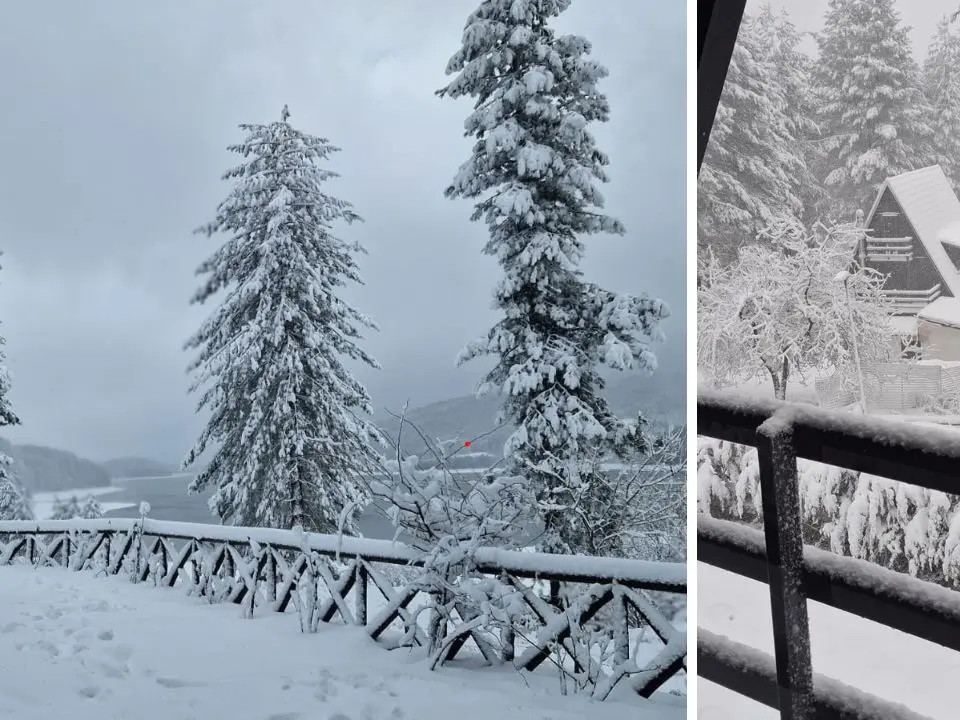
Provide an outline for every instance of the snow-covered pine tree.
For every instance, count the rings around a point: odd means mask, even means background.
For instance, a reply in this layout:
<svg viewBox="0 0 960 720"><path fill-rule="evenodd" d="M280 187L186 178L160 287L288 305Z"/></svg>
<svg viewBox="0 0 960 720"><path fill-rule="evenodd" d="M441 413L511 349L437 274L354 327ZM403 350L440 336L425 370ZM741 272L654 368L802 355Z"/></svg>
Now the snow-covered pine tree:
<svg viewBox="0 0 960 720"><path fill-rule="evenodd" d="M6 454L0 453L0 520L33 520L34 516L26 494L14 475L12 469L12 461Z"/></svg>
<svg viewBox="0 0 960 720"><path fill-rule="evenodd" d="M960 147L957 142L960 137L960 35L946 16L940 22L923 67L923 83L925 96L930 109L932 162L939 164L956 191L960 191Z"/></svg>
<svg viewBox="0 0 960 720"><path fill-rule="evenodd" d="M732 261L741 246L755 241L759 233L777 218L802 216L801 187L813 185L799 139L811 129L801 97L802 65L796 50L797 40L792 28L768 9L758 17L744 16L729 67L710 139L698 179L698 233L700 249L708 247L723 265Z"/></svg>
<svg viewBox="0 0 960 720"><path fill-rule="evenodd" d="M82 511L79 499L75 495L65 499L56 497L50 515L50 519L55 520L70 520L81 516Z"/></svg>
<svg viewBox="0 0 960 720"><path fill-rule="evenodd" d="M825 160L823 181L832 197L836 221L851 222L857 209L869 210L879 186L886 178L923 166L929 157L929 128L924 98L920 86L919 71L912 56L908 28L903 25L893 0L829 0L823 30L817 37L819 60L814 78L820 111L821 145Z"/></svg>
<svg viewBox="0 0 960 720"><path fill-rule="evenodd" d="M33 519L33 513L25 493L14 473L12 459L0 450L0 519L13 520L28 520ZM8 396L10 389L10 378L5 363L5 356L4 347L6 342L4 337L0 336L0 427L19 425L20 420L13 410Z"/></svg>
<svg viewBox="0 0 960 720"><path fill-rule="evenodd" d="M354 257L363 247L333 235L333 223L361 220L349 203L324 194L322 185L337 174L318 165L338 150L329 141L292 128L286 105L277 123L240 125L246 136L242 143L227 148L245 158L242 164L223 176L235 184L226 199L219 204L216 219L197 231L210 236L220 231L230 236L197 271L207 279L192 300L200 303L225 290L223 302L186 345L200 352L189 368L196 373L192 391L202 390L199 407L210 409L211 419L183 464L189 467L207 447L215 448L213 459L190 486L193 493L216 487L210 507L224 523L288 528L296 526L315 532L334 532L341 510L353 502L362 502L365 493L357 475L373 470L379 457L374 447L380 435L368 418L371 408L368 393L343 364L348 359L379 368L378 363L358 346L359 328L376 328L373 322L337 296L347 281L361 283ZM345 530L354 531L354 520L348 519Z"/></svg>
<svg viewBox="0 0 960 720"><path fill-rule="evenodd" d="M80 509L78 517L85 519L95 519L103 517L103 508L95 496L89 495L84 502Z"/></svg>
<svg viewBox="0 0 960 720"><path fill-rule="evenodd" d="M783 112L786 118L787 126L795 140L793 144L780 149L788 155L793 166L793 155L798 154L802 162L790 176L793 189L801 204L800 218L808 227L821 217L825 193L816 173L819 151L814 140L819 137L820 129L816 122L815 99L811 84L814 63L812 58L800 49L802 36L793 24L786 10L774 11L768 3L761 6L756 16L756 22L761 52L768 55L774 68L774 78L784 102Z"/></svg>
<svg viewBox="0 0 960 720"><path fill-rule="evenodd" d="M462 363L481 356L494 356L498 361L477 392L498 389L506 396L498 422L509 421L517 428L505 445L505 474L527 478L535 492L545 530L536 544L546 551L581 551L579 509L591 492L603 492L603 483L593 482L591 456L621 450L646 439L636 423L617 419L599 394L604 384L596 368L602 362L617 368L655 368L656 359L649 342L660 337L659 323L669 312L661 300L615 294L584 281L578 266L584 251L581 235L602 232L623 234L622 223L599 212L604 202L596 183L606 181L607 156L599 150L587 125L608 120L610 106L596 85L608 70L588 57L592 45L583 37L557 34L548 24L570 6L570 0L486 0L468 17L460 46L445 70L456 77L437 94L441 97L473 97L476 103L465 124L466 135L477 138L471 154L445 192L447 197L478 199L472 219L486 221L490 233L484 252L497 258L504 274L493 295L503 318L482 339L467 346L457 361Z"/></svg>

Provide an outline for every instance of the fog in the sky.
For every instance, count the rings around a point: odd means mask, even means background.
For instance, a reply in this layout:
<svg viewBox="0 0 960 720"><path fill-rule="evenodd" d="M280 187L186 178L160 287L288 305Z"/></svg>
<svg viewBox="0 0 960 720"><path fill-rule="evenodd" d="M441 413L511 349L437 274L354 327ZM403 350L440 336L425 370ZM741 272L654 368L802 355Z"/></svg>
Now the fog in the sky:
<svg viewBox="0 0 960 720"><path fill-rule="evenodd" d="M338 230L369 249L360 263L366 286L348 291L347 298L381 326L363 342L384 370L360 372L378 411L410 399L413 406L471 392L485 365L454 366L458 350L494 322L490 294L499 274L494 260L481 254L486 226L469 222L470 203L448 201L441 195L470 149L461 129L471 103L435 98L467 17L479 0L240 1L200 2L63 1L6 3L0 35L0 333L6 336L13 402L24 426L2 431L12 441L48 444L99 460L130 453L179 462L204 424L187 389L185 341L215 305L188 305L198 283L193 271L223 238L208 239L190 232L210 219L229 186L219 176L238 159L224 148L242 138L238 123L277 121L286 102L296 128L329 138L342 149L330 166L343 175L329 191L352 202L367 222ZM611 103L612 121L596 130L601 148L612 156L607 209L626 223L627 235L588 237L587 277L615 289L659 295L672 306L661 364L685 362L685 3L624 0L576 0L559 27L586 35L612 74L603 85Z"/></svg>
<svg viewBox="0 0 960 720"><path fill-rule="evenodd" d="M942 18L960 9L960 0L896 0L895 5L904 24L911 28L909 32L915 61L922 63L927 54L928 47L936 31L937 25ZM750 13L755 12L765 4L769 4L772 8L786 10L798 31L805 33L819 32L822 28L824 16L828 8L828 0L747 0L746 12ZM816 43L808 36L803 44L803 49L813 55L816 51Z"/></svg>

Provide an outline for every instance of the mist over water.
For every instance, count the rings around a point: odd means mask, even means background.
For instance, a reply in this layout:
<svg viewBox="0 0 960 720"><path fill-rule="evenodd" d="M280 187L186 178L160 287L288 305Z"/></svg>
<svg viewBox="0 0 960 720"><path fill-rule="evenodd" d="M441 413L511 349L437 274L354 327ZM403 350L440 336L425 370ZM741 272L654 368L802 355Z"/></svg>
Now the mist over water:
<svg viewBox="0 0 960 720"><path fill-rule="evenodd" d="M149 518L159 520L213 524L220 524L206 504L213 493L188 494L187 488L194 477L193 473L166 477L114 480L112 484L122 489L102 499L112 502L132 503L130 507L106 512L104 517L131 518L138 516L139 503L144 501L150 504ZM364 537L379 539L394 539L395 528L380 510L371 505L359 518L359 528Z"/></svg>

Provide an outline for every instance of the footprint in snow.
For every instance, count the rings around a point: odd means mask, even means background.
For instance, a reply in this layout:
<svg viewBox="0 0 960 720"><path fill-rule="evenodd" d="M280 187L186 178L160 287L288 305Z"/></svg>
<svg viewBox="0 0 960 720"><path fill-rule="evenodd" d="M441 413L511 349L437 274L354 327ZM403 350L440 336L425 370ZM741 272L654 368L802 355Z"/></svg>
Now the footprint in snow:
<svg viewBox="0 0 960 720"><path fill-rule="evenodd" d="M119 667L106 663L99 662L97 666L101 674L112 679L121 679L127 677L130 673L129 667L122 663Z"/></svg>
<svg viewBox="0 0 960 720"><path fill-rule="evenodd" d="M206 686L206 683L191 681L177 678L163 677L155 677L155 682L163 687L170 689L173 689L189 687L202 687Z"/></svg>
<svg viewBox="0 0 960 720"><path fill-rule="evenodd" d="M116 645L111 647L105 652L110 656L119 662L124 663L132 657L134 651L130 647L123 645Z"/></svg>
<svg viewBox="0 0 960 720"><path fill-rule="evenodd" d="M110 604L104 600L100 600L98 601L85 603L82 608L84 612L108 612L111 608Z"/></svg>
<svg viewBox="0 0 960 720"><path fill-rule="evenodd" d="M47 653L53 658L61 656L61 649L49 642L44 640L41 640L35 643L36 649L41 650Z"/></svg>
<svg viewBox="0 0 960 720"><path fill-rule="evenodd" d="M286 712L282 713L272 714L265 719L268 720L297 720L301 717L301 713L297 712Z"/></svg>
<svg viewBox="0 0 960 720"><path fill-rule="evenodd" d="M113 639L114 635L113 631L108 629L100 632L97 634L97 638L103 641L109 641Z"/></svg>

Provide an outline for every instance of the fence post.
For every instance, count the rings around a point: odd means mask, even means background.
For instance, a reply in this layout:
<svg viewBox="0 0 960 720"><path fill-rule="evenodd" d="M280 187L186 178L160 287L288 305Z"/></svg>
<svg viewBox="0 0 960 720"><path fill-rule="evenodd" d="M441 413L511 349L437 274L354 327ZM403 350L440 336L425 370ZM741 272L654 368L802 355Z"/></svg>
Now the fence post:
<svg viewBox="0 0 960 720"><path fill-rule="evenodd" d="M361 559L357 558L356 574L355 581L355 605L356 621L359 626L366 627L368 620L367 607L368 572L365 565Z"/></svg>
<svg viewBox="0 0 960 720"><path fill-rule="evenodd" d="M809 627L806 601L802 587L803 551L797 464L793 443L793 429L788 417L776 414L757 429L757 445L761 483L763 522L766 545L768 579L771 603L780 712L782 720L811 720L813 708L812 672Z"/></svg>
<svg viewBox="0 0 960 720"><path fill-rule="evenodd" d="M626 599L619 585L615 584L612 604L613 612L612 616L614 649L613 665L616 669L629 659L630 650L629 627L629 610Z"/></svg>

